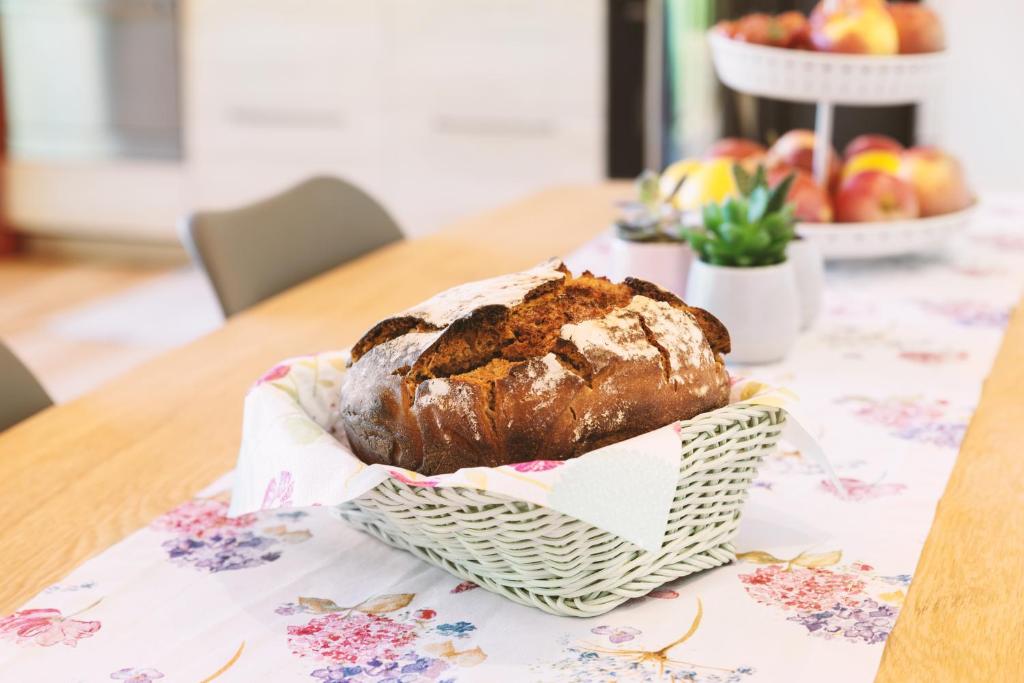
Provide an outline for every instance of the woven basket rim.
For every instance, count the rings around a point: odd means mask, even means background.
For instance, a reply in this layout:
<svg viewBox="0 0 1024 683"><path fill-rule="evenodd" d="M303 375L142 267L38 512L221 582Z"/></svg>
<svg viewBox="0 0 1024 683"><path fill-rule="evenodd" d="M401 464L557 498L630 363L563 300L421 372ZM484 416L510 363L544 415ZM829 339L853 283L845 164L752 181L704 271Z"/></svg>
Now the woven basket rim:
<svg viewBox="0 0 1024 683"><path fill-rule="evenodd" d="M680 437L687 435L695 435L705 432L711 434L715 433L716 428L743 419L758 419L770 414L785 413L784 408L760 404L739 402L729 404L659 428L663 429L673 424L680 424ZM468 492L490 500L480 504L481 510L509 504L524 506L528 510L549 509L545 506L518 499L502 494L471 487L456 485L418 486L389 477L368 491L366 495L381 487L389 487L396 491L403 491L418 497L431 492L445 491L458 492ZM565 460L566 462L585 457L595 451L590 451Z"/></svg>
<svg viewBox="0 0 1024 683"><path fill-rule="evenodd" d="M361 497L336 508L337 515L384 542L407 551L461 579L471 581L510 600L561 616L590 617L602 614L669 581L730 562L736 557L732 541L739 525L743 505L760 460L776 444L786 419L784 408L740 402L686 420L679 434L684 456L680 463L676 492L664 541L658 550L641 550L622 538L562 512L466 487L415 487L390 479ZM478 513L464 505L466 498L491 510Z"/></svg>

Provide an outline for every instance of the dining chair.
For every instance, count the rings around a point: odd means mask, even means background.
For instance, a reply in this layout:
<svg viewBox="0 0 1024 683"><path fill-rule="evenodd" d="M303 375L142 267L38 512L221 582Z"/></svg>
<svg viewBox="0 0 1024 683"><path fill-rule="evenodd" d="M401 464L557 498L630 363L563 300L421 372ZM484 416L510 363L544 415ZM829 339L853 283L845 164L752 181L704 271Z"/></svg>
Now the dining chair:
<svg viewBox="0 0 1024 683"><path fill-rule="evenodd" d="M198 212L186 217L179 227L180 237L193 260L206 272L226 318L281 291L379 247L403 239L402 231L384 208L364 191L345 181L333 177L319 176L305 181L275 196L238 209Z"/></svg>
<svg viewBox="0 0 1024 683"><path fill-rule="evenodd" d="M31 372L6 345L0 342L0 387L4 387L0 393L0 432L44 409L53 403L50 398Z"/></svg>

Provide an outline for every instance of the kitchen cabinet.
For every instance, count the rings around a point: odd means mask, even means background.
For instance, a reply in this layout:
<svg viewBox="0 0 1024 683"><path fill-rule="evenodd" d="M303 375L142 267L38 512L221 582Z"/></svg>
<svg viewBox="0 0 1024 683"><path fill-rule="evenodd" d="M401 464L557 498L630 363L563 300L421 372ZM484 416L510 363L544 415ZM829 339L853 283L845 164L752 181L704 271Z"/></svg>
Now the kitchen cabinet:
<svg viewBox="0 0 1024 683"><path fill-rule="evenodd" d="M553 3L536 0L495 0L485 3L468 0L379 0L371 3L331 0L292 2L221 0L215 3L191 2L185 19L186 153L198 206L230 205L246 202L312 173L331 173L353 181L379 197L411 235L427 232L450 220L553 184L594 181L604 176L604 3L593 0Z"/></svg>
<svg viewBox="0 0 1024 683"><path fill-rule="evenodd" d="M185 212L199 208L225 208L257 200L312 175L326 173L347 178L383 201L409 234L422 234L458 218L555 184L592 182L605 176L605 0L487 0L210 0L159 0L175 11L154 15L173 24L160 30L179 36L176 54L161 42L162 66L173 66L180 142L176 155L128 154L115 143L62 156L14 156L5 167L11 219L20 230L42 234L175 242L175 222ZM130 0L53 0L54 5L94 23L136 17ZM168 95L164 77L139 81L130 90L135 111ZM134 38L111 72L155 60L157 43ZM98 77L92 103L100 106L112 98ZM76 2L100 15L78 12ZM26 0L1 0L24 8ZM106 54L100 42L90 54Z"/></svg>

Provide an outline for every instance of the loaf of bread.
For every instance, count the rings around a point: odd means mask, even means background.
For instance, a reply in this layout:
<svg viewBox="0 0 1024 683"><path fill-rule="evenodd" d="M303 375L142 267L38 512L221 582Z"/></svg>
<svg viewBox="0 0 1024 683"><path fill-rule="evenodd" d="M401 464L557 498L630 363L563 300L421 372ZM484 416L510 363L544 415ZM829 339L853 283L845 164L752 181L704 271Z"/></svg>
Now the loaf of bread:
<svg viewBox="0 0 1024 683"><path fill-rule="evenodd" d="M560 261L555 259L527 271L458 286L372 327L352 349L352 363L342 385L341 416L351 448L364 462L396 465L429 476L472 466L494 466L538 459L564 459L724 405L728 401L729 379L720 354L729 352L729 334L716 318L650 283L630 278L620 285L587 273L574 277Z"/></svg>

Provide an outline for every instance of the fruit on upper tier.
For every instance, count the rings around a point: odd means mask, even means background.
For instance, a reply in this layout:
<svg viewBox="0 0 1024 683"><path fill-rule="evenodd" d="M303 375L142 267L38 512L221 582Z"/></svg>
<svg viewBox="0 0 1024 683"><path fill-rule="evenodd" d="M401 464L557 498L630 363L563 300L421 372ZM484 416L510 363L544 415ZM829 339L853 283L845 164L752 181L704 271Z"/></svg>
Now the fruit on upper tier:
<svg viewBox="0 0 1024 683"><path fill-rule="evenodd" d="M928 7L918 3L900 2L894 2L888 4L888 9L895 23L899 41L899 53L906 54L928 53L944 50L946 45L944 30L941 21L936 13Z"/></svg>
<svg viewBox="0 0 1024 683"><path fill-rule="evenodd" d="M807 18L797 11L789 11L774 16L766 13L751 13L734 20L720 21L713 30L734 40L775 47L841 53L879 55L928 53L944 50L946 46L944 29L941 20L931 8L915 2L886 2L882 0L820 0Z"/></svg>
<svg viewBox="0 0 1024 683"><path fill-rule="evenodd" d="M810 40L816 50L830 52L889 55L898 53L899 41L895 22L882 0L821 0L812 11L810 17Z"/></svg>

